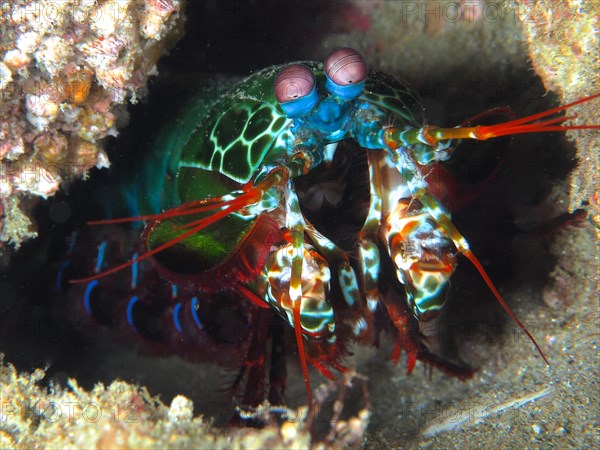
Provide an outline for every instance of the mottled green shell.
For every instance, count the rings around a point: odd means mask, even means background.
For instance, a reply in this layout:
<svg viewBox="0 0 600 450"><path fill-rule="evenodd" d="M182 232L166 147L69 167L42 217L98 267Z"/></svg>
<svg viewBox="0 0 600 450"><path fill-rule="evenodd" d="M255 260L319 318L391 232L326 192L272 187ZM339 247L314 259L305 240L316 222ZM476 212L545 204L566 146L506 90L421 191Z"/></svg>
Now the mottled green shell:
<svg viewBox="0 0 600 450"><path fill-rule="evenodd" d="M291 123L281 112L274 97L273 88L274 80L281 67L271 67L255 74L237 84L213 104L207 114L200 118L194 131L183 151L179 165L180 185L185 184L197 169L220 173L239 183L244 183L250 180L262 163L267 153L275 148L282 152L286 146L286 136L281 136ZM188 200L190 192L185 188L180 192L187 194L182 196Z"/></svg>
<svg viewBox="0 0 600 450"><path fill-rule="evenodd" d="M152 213L195 200L223 195L240 188L240 184L250 181L264 163L273 164L286 153L291 136L289 129L292 121L284 116L274 96L273 87L275 78L284 66L274 66L258 72L236 84L229 90L212 98L203 96L192 100L176 121L160 134L154 152L144 166L143 182L146 199L141 202L150 202ZM197 233L160 255L159 259L178 262L177 272L189 272L204 271L219 265L233 255L253 226L253 221L232 215ZM421 126L423 119L423 109L412 91L396 78L373 70L366 83L365 91L361 98L390 112L390 124ZM202 214L164 221L153 228L148 239L148 248L155 248L182 233L172 228L199 219ZM319 92L325 93L325 76L320 63L302 62L315 73ZM185 270L178 266L185 259Z"/></svg>
<svg viewBox="0 0 600 450"><path fill-rule="evenodd" d="M205 198L220 196L239 189L239 184L249 181L260 166L268 152L280 153L286 150L287 140L285 129L291 122L277 111L273 91L273 81L280 68L270 68L257 73L237 84L230 90L211 99L206 97L194 99L181 117L180 121L164 134L173 138L161 137L161 142L168 150L152 164L159 174L163 172L160 201L164 208ZM254 221L232 214L188 238L157 257L163 264L180 273L197 273L217 267L233 255L254 225ZM166 220L154 227L148 238L148 248L154 248L172 239L183 231L172 228L206 217L209 213ZM152 171L147 169L149 179Z"/></svg>

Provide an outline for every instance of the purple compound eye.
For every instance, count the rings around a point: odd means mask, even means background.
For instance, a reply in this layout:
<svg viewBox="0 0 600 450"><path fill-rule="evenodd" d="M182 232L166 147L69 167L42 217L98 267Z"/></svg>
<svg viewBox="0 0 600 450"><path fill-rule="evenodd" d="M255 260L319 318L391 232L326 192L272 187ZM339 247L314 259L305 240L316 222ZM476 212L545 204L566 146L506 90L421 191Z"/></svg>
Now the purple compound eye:
<svg viewBox="0 0 600 450"><path fill-rule="evenodd" d="M274 85L275 97L280 104L308 96L313 90L315 86L315 79L313 73L305 66L298 64L294 64L287 67L281 71L275 80Z"/></svg>
<svg viewBox="0 0 600 450"><path fill-rule="evenodd" d="M362 82L368 77L368 68L361 55L355 49L345 47L333 51L327 58L324 65L325 71L330 80L339 86L346 86Z"/></svg>

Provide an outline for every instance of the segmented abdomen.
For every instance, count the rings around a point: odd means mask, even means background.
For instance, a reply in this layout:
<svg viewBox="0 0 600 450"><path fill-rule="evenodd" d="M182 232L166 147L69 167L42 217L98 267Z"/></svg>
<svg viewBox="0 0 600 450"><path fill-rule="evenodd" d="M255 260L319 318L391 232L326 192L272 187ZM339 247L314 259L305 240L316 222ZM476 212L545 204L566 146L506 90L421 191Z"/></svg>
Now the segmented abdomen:
<svg viewBox="0 0 600 450"><path fill-rule="evenodd" d="M154 354L176 354L194 361L211 361L226 367L239 367L247 354L254 307L239 300L239 294L231 290L209 293L201 292L191 284L177 284L169 282L158 274L153 262L146 260L135 263L128 269L106 277L81 284L70 284L68 280L84 277L130 260L142 251L138 231L116 226L93 227L77 233L71 242L69 252L57 274L57 286L66 293L68 313L75 319L87 318L96 325L111 327L120 340L141 343L144 350Z"/></svg>

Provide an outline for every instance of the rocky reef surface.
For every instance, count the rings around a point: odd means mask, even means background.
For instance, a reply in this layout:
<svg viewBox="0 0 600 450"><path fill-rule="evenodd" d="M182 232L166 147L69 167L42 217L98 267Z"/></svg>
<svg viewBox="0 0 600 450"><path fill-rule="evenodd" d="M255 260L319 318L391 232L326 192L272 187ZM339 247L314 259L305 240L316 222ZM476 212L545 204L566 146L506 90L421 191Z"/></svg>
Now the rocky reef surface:
<svg viewBox="0 0 600 450"><path fill-rule="evenodd" d="M180 0L40 1L19 0L0 4L0 242L17 247L25 240L36 235L36 226L28 215L37 199L53 195L60 187L67 188L70 182L85 176L92 167L107 168L110 163L103 147L103 138L116 135L118 129L127 122L126 102L135 102L142 93L149 76L156 75L156 62L182 31L182 6Z"/></svg>
<svg viewBox="0 0 600 450"><path fill-rule="evenodd" d="M167 407L158 397L151 396L146 388L120 381L114 381L108 386L98 383L91 392L80 388L76 380L70 379L66 387L54 386L48 391L38 385L45 375L41 368L30 374L18 374L13 366L5 363L0 354L0 448L100 448L104 449L169 448L253 449L280 448L353 448L360 444L369 421L368 407L346 420L335 420L323 440L314 439L311 433L318 408L339 386L334 382L317 390L315 407L309 411L306 407L291 409L264 404L251 412L245 412L245 417L251 417L265 425L261 429L237 427L226 430L214 427L210 418L194 417L194 406L192 401L181 395L175 396ZM352 376L345 376L342 383L352 384Z"/></svg>

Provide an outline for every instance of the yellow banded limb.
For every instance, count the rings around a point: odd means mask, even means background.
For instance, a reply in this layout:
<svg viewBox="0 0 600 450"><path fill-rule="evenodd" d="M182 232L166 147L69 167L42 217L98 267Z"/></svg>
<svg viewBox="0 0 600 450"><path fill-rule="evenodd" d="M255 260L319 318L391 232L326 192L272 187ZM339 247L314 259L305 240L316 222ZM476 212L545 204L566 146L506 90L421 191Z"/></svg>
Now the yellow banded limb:
<svg viewBox="0 0 600 450"><path fill-rule="evenodd" d="M293 318L295 335L307 393L307 399L309 407L312 406L312 393L308 370L308 366L302 333L301 317L302 287L302 273L304 253L304 234L305 226L300 209L297 196L289 184L286 190L286 208L287 226L290 232L293 250L293 254L290 278L289 294L293 307Z"/></svg>

